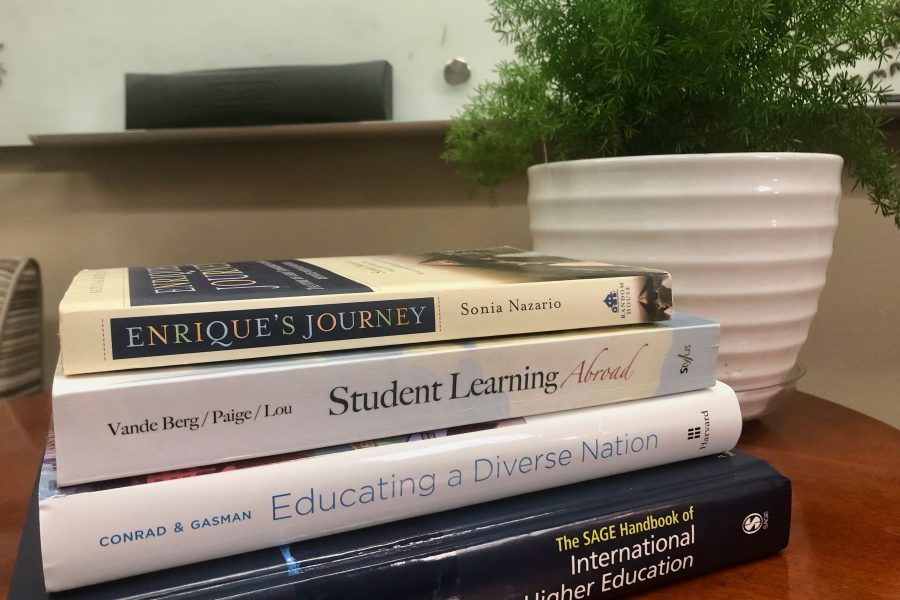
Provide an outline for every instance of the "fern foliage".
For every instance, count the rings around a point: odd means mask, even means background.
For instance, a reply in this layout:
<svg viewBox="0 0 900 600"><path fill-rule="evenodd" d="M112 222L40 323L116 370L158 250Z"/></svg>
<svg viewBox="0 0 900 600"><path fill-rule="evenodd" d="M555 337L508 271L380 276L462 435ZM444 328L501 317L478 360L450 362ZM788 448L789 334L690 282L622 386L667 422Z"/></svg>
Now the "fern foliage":
<svg viewBox="0 0 900 600"><path fill-rule="evenodd" d="M492 25L503 41L514 46L516 59L498 65L496 81L479 86L459 115L452 120L444 157L474 181L490 186L538 161L654 154L763 151L824 152L842 155L851 176L867 189L876 210L900 226L900 185L894 173L897 156L885 143L883 116L872 109L887 91L880 78L852 76L855 65L865 59L887 66L894 62L900 31L900 2L881 0L492 0Z"/></svg>

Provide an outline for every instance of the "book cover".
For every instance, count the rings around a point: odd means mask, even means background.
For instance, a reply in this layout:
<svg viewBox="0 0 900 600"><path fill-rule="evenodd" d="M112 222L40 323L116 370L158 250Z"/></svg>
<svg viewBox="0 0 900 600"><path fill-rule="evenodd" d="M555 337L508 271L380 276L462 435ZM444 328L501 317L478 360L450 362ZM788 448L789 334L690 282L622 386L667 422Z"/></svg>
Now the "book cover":
<svg viewBox="0 0 900 600"><path fill-rule="evenodd" d="M555 600L566 598L613 598L772 554L788 545L791 511L791 483L765 462L744 452L736 451L595 480L303 542L298 542L49 595L43 587L35 494L29 510L13 576L10 597L106 600L239 597L275 599L322 598L389 600L397 598Z"/></svg>
<svg viewBox="0 0 900 600"><path fill-rule="evenodd" d="M627 324L670 319L672 309L671 279L666 272L568 259L503 247L490 249L409 255L347 257L199 264L195 265L85 270L77 274L60 304L60 342L64 373L71 374L403 344Z"/></svg>
<svg viewBox="0 0 900 600"><path fill-rule="evenodd" d="M49 442L40 481L40 515L42 554L47 590L55 591L341 532L716 453L731 449L740 435L742 420L736 394L719 382L712 388L662 397L478 425L357 445L346 451L313 451L266 464L264 459L64 488L55 485L54 450Z"/></svg>
<svg viewBox="0 0 900 600"><path fill-rule="evenodd" d="M606 404L709 387L714 384L719 333L718 324L677 313L670 321L650 324L355 351L72 376L57 371L52 390L58 485L67 485L302 450L421 431Z"/></svg>

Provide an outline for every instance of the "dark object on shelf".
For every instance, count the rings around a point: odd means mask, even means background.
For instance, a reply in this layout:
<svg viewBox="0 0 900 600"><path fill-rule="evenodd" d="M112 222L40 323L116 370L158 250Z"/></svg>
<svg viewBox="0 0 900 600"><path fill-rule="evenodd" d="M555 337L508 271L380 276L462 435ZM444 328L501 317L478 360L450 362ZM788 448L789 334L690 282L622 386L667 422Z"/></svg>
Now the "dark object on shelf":
<svg viewBox="0 0 900 600"><path fill-rule="evenodd" d="M291 66L195 71L170 74L125 74L125 129L155 129L391 120L392 116L392 67L386 60L342 65Z"/></svg>

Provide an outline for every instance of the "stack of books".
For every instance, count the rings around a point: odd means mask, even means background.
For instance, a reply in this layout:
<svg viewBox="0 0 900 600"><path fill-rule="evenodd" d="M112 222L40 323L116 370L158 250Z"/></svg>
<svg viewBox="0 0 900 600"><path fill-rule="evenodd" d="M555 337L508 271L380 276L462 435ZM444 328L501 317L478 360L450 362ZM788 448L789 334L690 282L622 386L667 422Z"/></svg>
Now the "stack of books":
<svg viewBox="0 0 900 600"><path fill-rule="evenodd" d="M732 450L741 432L741 413L734 392L715 380L718 325L673 311L670 278L666 272L566 259L506 248L415 255L329 258L84 271L75 278L60 306L61 359L53 387L53 424L38 487L40 560L26 560L26 530L17 570L41 563L46 591L59 598L513 598L551 600L614 597L776 552L788 543L791 484L763 461ZM13 592L29 579L14 576Z"/></svg>

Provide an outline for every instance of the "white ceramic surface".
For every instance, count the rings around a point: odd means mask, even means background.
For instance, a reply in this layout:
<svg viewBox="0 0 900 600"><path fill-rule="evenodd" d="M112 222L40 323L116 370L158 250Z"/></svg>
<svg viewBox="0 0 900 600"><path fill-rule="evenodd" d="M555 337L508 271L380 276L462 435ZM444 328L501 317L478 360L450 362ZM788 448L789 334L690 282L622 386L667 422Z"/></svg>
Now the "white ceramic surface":
<svg viewBox="0 0 900 600"><path fill-rule="evenodd" d="M534 247L537 251L622 264L662 268L672 272L675 309L715 320L723 325L717 376L738 391L745 420L771 412L779 399L778 385L791 371L815 313L831 252L841 188L842 159L835 155L791 153L762 154L709 154L646 156L559 162L529 168L529 214Z"/></svg>

